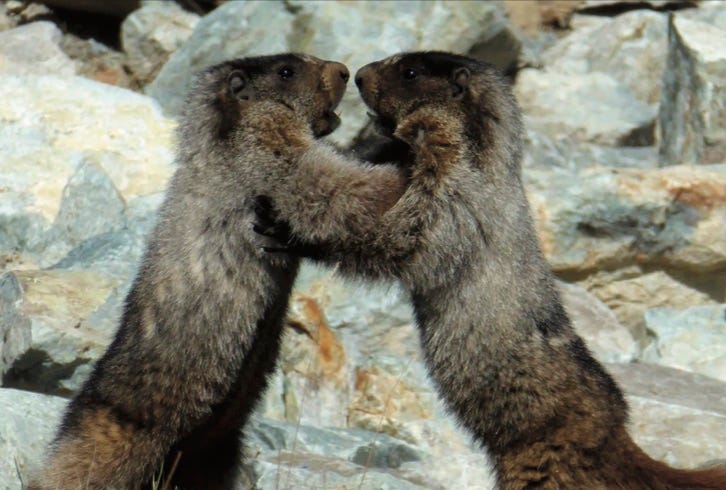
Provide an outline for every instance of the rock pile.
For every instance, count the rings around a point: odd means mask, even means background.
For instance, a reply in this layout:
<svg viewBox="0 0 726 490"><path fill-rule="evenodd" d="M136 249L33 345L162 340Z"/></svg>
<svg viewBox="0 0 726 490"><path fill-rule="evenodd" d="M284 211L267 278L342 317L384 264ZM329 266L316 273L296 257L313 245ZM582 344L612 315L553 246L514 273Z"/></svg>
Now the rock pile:
<svg viewBox="0 0 726 490"><path fill-rule="evenodd" d="M299 50L345 63L353 70L367 62L403 50L436 49L468 53L496 64L511 75L527 121L526 183L544 251L559 277L567 308L583 338L622 383L632 405L632 433L649 453L672 464L693 466L726 454L726 53L726 5L707 1L669 11L674 2L556 2L535 12L534 30L511 2L289 2L227 2L205 14L188 12L173 2L144 1L121 21L117 48L65 32L46 6L10 1L0 5L0 185L0 469L0 488L15 488L40 460L66 400L78 387L113 335L121 307L169 177L173 172L173 128L193 72L229 57ZM259 488L486 489L494 487L486 456L458 429L437 398L423 364L407 298L395 287L344 283L329 270L305 267L297 284L279 369L248 433L252 458L247 471ZM352 88L340 108L345 124L331 137L344 146L366 126L365 111Z"/></svg>

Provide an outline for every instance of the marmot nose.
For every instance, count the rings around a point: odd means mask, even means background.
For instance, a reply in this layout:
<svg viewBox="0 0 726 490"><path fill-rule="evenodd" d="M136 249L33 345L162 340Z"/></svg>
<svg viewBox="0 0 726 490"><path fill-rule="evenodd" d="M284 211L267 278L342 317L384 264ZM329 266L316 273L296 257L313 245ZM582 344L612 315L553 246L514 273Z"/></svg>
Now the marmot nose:
<svg viewBox="0 0 726 490"><path fill-rule="evenodd" d="M347 83L350 77L350 74L347 68L347 67L344 66L340 69L339 74L340 78L342 79L344 83Z"/></svg>
<svg viewBox="0 0 726 490"><path fill-rule="evenodd" d="M355 76L355 83L359 90L362 90L365 84L365 80L370 73L372 69L370 64L363 67L358 70Z"/></svg>

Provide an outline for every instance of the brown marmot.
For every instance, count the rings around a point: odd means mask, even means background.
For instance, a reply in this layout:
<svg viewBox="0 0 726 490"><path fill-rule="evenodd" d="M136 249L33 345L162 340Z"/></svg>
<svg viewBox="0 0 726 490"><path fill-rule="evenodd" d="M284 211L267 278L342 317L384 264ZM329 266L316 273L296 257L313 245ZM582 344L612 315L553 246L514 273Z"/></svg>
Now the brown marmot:
<svg viewBox="0 0 726 490"><path fill-rule="evenodd" d="M329 151L314 138L333 131L340 121L333 112L344 92L349 75L346 66L305 55L287 54L234 60L211 67L199 76L190 92L178 131L178 164L138 273L128 294L120 324L114 340L68 408L39 480L29 488L58 489L133 489L147 487L154 478L181 490L234 488L241 457L240 431L262 394L276 362L291 289L300 262L296 257L273 257L260 251L252 242L253 198L267 192L294 174L294 158L299 149L320 146L322 154ZM324 184L330 169L305 167L306 177L324 183L309 190L317 199L326 199L325 192L362 192L361 206L353 207L362 221L370 213L380 214L400 196L405 181L394 166L336 166L335 190Z"/></svg>
<svg viewBox="0 0 726 490"><path fill-rule="evenodd" d="M258 224L270 237L286 245L281 249L336 263L342 272L358 276L397 278L410 293L427 366L442 398L458 419L491 454L501 489L726 489L726 473L723 468L704 471L676 470L647 456L626 432L627 406L620 389L573 330L555 286L554 277L540 249L521 178L522 126L520 111L507 83L491 66L466 57L437 52L401 54L361 67L355 78L364 102L376 115L379 127L391 130L395 138L408 144L414 154L401 163L409 168L410 181L402 198L369 230L344 231L334 222L335 233L325 233L326 225L318 221L311 226L308 211L291 208L287 193L301 191L299 186L278 186L270 197L274 210L260 209Z"/></svg>

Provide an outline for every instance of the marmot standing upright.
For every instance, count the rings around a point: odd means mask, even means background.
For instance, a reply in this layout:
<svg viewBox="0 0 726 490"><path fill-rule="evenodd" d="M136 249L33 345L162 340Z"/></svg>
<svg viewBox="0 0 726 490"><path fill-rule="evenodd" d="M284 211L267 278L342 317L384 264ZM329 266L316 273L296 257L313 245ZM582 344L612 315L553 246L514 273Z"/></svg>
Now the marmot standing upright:
<svg viewBox="0 0 726 490"><path fill-rule="evenodd" d="M266 234L282 242L292 238L288 251L314 251L314 258L336 263L343 272L355 275L398 278L410 294L427 366L440 394L456 417L491 452L501 489L726 489L726 471L722 468L700 471L676 470L647 456L626 432L627 406L621 390L574 332L555 285L554 277L539 247L521 177L522 133L521 114L507 84L490 65L443 52L399 54L359 69L355 81L367 106L376 113L379 125L410 146L413 155L402 163L411 174L407 190L370 230L342 230L337 222L330 230L307 209L296 209L288 194L303 192L299 184L278 186L270 198L275 211L258 215L261 228L277 221ZM313 157L303 153L300 164Z"/></svg>
<svg viewBox="0 0 726 490"><path fill-rule="evenodd" d="M202 72L192 89L178 131L177 168L139 270L127 298L117 335L80 391L70 403L40 479L31 488L56 489L133 489L146 487L161 465L171 476L171 489L233 489L240 461L240 432L265 388L276 361L291 289L300 260L288 257L273 258L257 249L251 241L254 196L263 194L295 172L295 157L300 148L323 146L313 138L331 132L340 122L333 112L344 92L349 73L344 65L304 55L286 54L228 61ZM337 177L335 190L348 188L346 195L359 191L363 197L355 209L361 221L388 208L401 194L405 181L395 167L383 165L373 167L351 166ZM309 177L325 181L330 169L324 168ZM324 199L325 185L309 189L317 197Z"/></svg>

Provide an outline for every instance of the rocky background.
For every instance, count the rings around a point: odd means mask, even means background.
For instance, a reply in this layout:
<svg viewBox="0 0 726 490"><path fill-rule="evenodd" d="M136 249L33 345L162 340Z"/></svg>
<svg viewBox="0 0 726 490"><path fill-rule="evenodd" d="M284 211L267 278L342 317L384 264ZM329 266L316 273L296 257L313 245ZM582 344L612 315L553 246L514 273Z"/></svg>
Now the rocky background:
<svg viewBox="0 0 726 490"><path fill-rule="evenodd" d="M542 243L579 331L624 386L632 408L631 432L650 454L675 465L692 467L726 455L726 4L716 1L385 2L213 1L52 0L41 4L7 0L0 5L0 437L0 488L17 489L40 460L68 397L76 390L114 333L122 299L129 286L168 179L174 170L173 129L193 72L230 57L298 50L346 63L353 72L367 62L403 50L436 49L466 53L494 63L511 76L526 118L528 147L524 173ZM246 470L260 489L490 489L493 485L487 458L444 411L427 379L406 297L394 286L344 283L329 270L306 267L298 283L279 370L247 434L252 463ZM341 109L345 123L331 138L346 145L365 125L365 111L351 87Z"/></svg>

